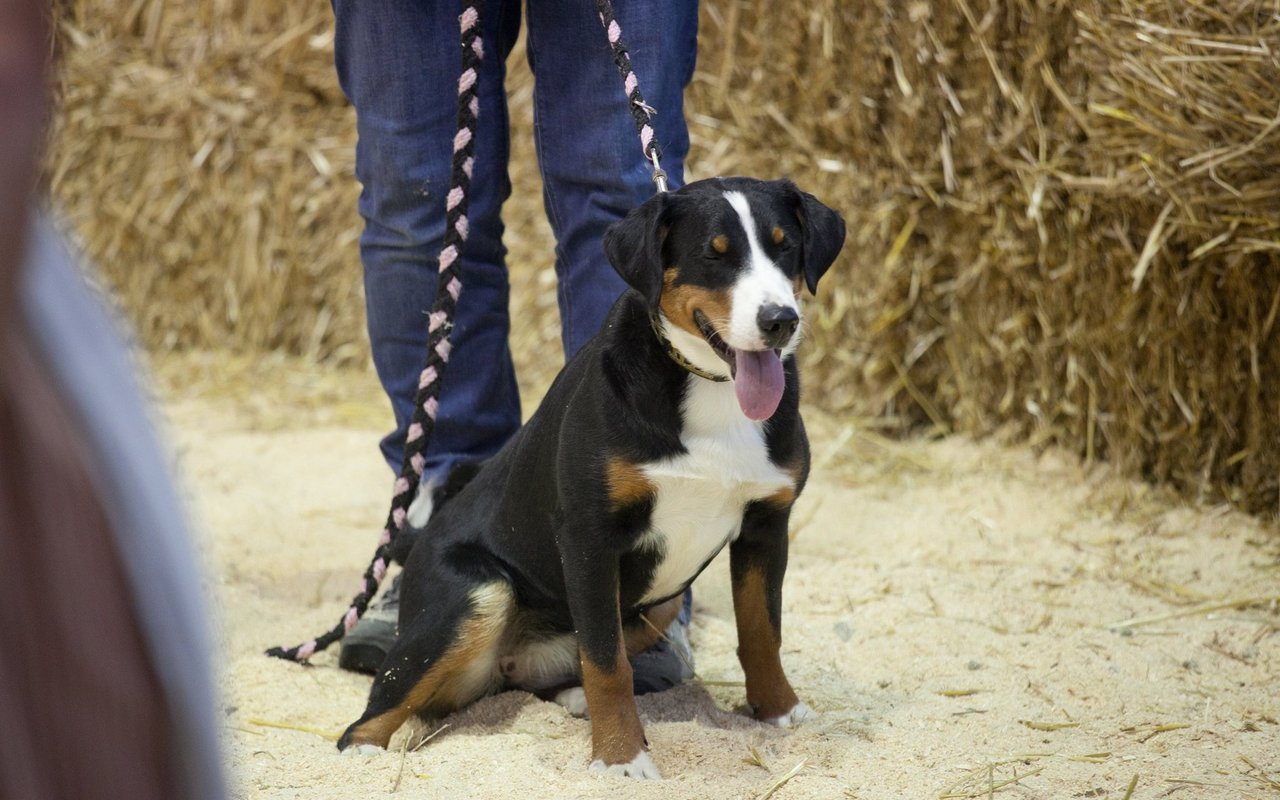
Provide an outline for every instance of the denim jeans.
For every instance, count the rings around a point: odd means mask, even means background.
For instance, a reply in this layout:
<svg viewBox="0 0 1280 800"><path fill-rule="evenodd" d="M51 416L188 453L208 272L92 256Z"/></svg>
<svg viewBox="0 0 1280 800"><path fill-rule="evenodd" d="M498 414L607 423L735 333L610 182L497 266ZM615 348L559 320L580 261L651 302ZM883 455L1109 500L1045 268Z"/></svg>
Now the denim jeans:
<svg viewBox="0 0 1280 800"><path fill-rule="evenodd" d="M341 86L356 109L358 134L356 173L363 187L358 207L366 225L360 240L370 339L376 370L393 406L396 428L380 445L391 468L398 471L418 376L425 360L426 314L434 297L456 120L456 93L460 61L457 18L462 4L429 0L333 0L336 22L336 64ZM601 243L605 229L654 192L624 90L592 0L528 0L527 53L534 76L535 136L547 212L556 238L556 266L565 358L595 334L624 285L605 259ZM508 284L500 209L512 190L508 175L509 135L504 84L505 64L521 25L520 0L489 0L481 20L485 54L479 77L479 112L474 173L469 198L470 235L462 251L462 291L452 336L452 357L443 382L437 422L429 448L425 476L439 475L457 461L482 459L494 454L521 424L520 404L509 345ZM689 142L682 109L683 91L692 76L696 51L697 0L618 0L614 9L646 102L658 110L654 125L673 187L680 186Z"/></svg>

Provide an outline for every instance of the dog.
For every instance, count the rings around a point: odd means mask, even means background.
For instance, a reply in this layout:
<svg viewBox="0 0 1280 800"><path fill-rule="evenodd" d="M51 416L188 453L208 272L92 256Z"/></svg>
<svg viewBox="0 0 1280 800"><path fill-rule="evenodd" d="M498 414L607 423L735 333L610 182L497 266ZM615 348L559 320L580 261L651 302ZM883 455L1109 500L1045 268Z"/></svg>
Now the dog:
<svg viewBox="0 0 1280 800"><path fill-rule="evenodd" d="M725 546L729 546L732 592L748 706L756 720L785 727L815 715L794 692L780 663L782 583L787 562L789 514L809 475L809 448L801 416L795 352L801 333L798 297L804 285L812 294L843 246L846 226L838 213L788 182L715 177L652 197L605 232L604 253L630 288L616 301L599 333L566 364L532 417L496 455L478 466L460 467L411 509L402 581L398 639L376 674L366 709L339 739L338 749L384 747L408 716L440 717L494 691L516 688L551 697L592 720L592 770L643 778L659 778L635 705L629 656L650 647L677 613L685 590Z"/></svg>

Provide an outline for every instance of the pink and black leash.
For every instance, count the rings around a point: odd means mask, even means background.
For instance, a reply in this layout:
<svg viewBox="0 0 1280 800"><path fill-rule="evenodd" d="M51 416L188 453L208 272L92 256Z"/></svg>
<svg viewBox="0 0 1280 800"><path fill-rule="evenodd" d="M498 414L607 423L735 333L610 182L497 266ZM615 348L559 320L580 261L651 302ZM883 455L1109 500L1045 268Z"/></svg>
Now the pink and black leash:
<svg viewBox="0 0 1280 800"><path fill-rule="evenodd" d="M657 112L645 103L639 89L638 79L632 67L629 52L621 37L621 29L614 16L610 0L596 0L598 17L605 30L612 52L613 60L619 71L629 103L629 108L635 124L645 157L653 164L654 170L652 177L658 193L667 192L667 174L660 166L661 149L657 142L650 118Z"/></svg>
<svg viewBox="0 0 1280 800"><path fill-rule="evenodd" d="M458 84L457 131L455 135L450 188L446 201L446 229L440 256L437 290L429 316L426 364L421 374L400 472L396 481L390 510L373 558L347 611L333 629L293 648L272 647L266 655L297 662L306 662L311 656L344 637L364 615L390 564L394 541L405 526L408 509L416 495L425 464L427 448L435 426L441 384L450 353L450 335L461 289L461 251L468 234L467 206L474 161L476 124L479 116L478 77L484 50L479 26L483 0L471 0L459 16L462 68ZM659 163L661 152L650 120L653 110L645 104L609 0L597 0L597 9L623 82L645 157L654 165L653 180L659 192L667 192L667 175Z"/></svg>
<svg viewBox="0 0 1280 800"><path fill-rule="evenodd" d="M437 290L430 313L426 364L420 376L399 476L395 483L391 508L373 558L364 574L358 593L337 625L316 638L292 648L274 647L266 655L302 662L345 636L364 614L385 575L393 550L393 542L405 525L408 509L417 492L425 464L427 446L435 426L442 378L450 356L450 334L462 285L460 277L460 253L468 233L468 192L474 165L475 133L479 110L478 89L479 67L483 57L483 44L480 32L481 0L472 0L459 15L462 67L458 83L457 129L454 142L450 187L446 201L446 227L439 263Z"/></svg>

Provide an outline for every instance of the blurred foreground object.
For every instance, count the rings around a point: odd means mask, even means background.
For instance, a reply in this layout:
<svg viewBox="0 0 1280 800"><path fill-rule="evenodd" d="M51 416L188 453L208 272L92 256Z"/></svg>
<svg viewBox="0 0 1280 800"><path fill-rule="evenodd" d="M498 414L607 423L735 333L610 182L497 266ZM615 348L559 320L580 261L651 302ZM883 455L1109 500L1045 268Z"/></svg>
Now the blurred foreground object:
<svg viewBox="0 0 1280 800"><path fill-rule="evenodd" d="M28 0L0 0L0 631L0 797L33 800L106 797L215 799L224 797L200 584L187 539L183 513L132 376L132 366L117 334L48 221L30 211L46 110L48 39L44 5Z"/></svg>

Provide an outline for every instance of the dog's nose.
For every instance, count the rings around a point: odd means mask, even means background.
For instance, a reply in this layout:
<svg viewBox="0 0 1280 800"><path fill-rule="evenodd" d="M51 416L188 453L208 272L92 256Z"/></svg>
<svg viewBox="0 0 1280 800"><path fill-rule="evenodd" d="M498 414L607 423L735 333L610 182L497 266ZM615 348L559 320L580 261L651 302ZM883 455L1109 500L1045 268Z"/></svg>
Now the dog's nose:
<svg viewBox="0 0 1280 800"><path fill-rule="evenodd" d="M796 308L777 304L766 304L760 308L757 317L757 321L764 341L767 346L774 349L780 349L789 343L799 323L799 318Z"/></svg>

